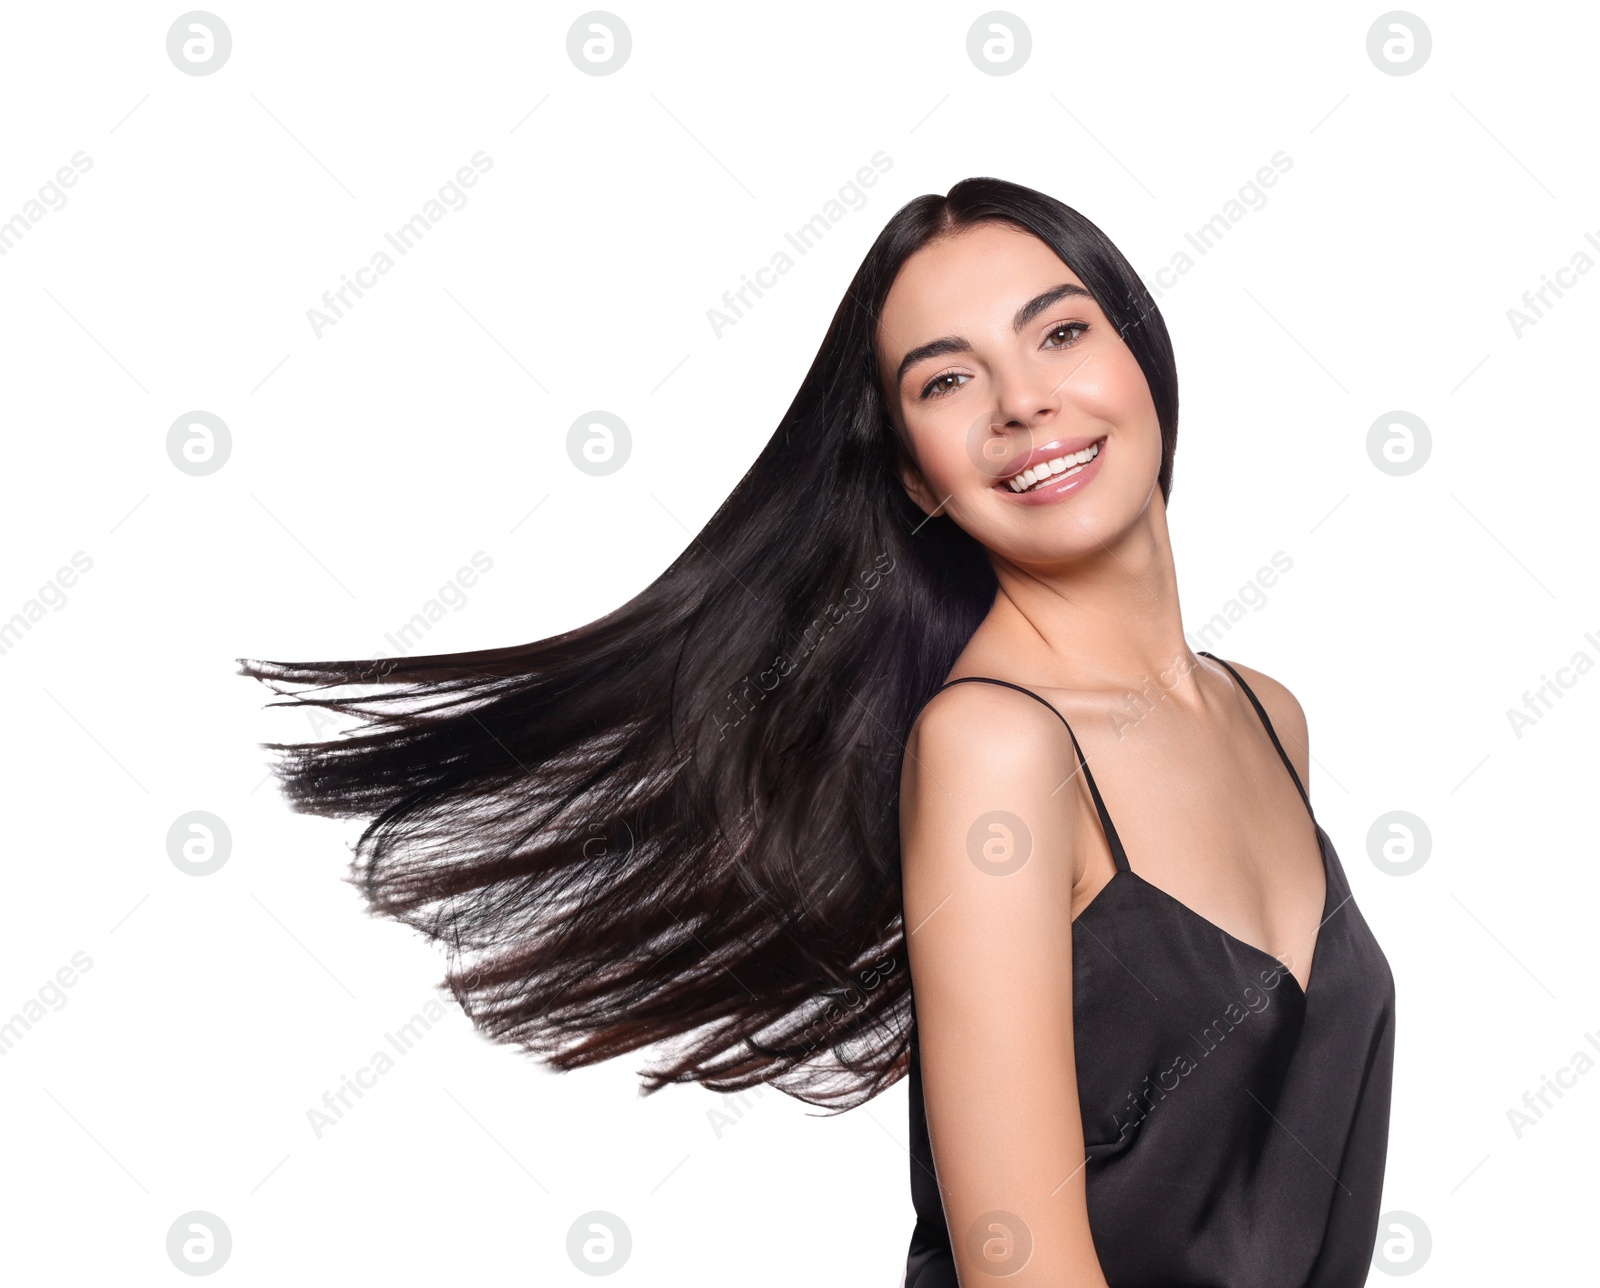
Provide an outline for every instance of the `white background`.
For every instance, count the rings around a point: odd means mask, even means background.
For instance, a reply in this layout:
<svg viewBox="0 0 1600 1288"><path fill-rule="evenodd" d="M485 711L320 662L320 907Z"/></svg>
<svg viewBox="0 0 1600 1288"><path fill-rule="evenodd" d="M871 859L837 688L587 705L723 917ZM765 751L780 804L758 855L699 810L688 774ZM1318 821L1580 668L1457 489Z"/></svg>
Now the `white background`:
<svg viewBox="0 0 1600 1288"><path fill-rule="evenodd" d="M862 254L901 203L980 173L1059 196L1100 225L1148 280L1281 149L1294 163L1275 188L1159 299L1177 351L1183 403L1171 521L1190 632L1283 550L1294 567L1211 649L1289 684L1311 721L1313 801L1398 980L1396 1069L1385 1209L1419 1216L1433 1242L1416 1284L1573 1283L1594 1275L1591 1227L1600 1069L1584 1074L1518 1139L1506 1114L1600 1033L1594 968L1593 670L1518 738L1506 713L1580 651L1600 660L1590 504L1597 461L1593 374L1600 273L1588 273L1518 338L1506 313L1600 235L1594 156L1596 15L1590 6L1453 4L1420 9L1434 48L1414 75L1385 75L1365 47L1380 6L1150 4L1022 7L1033 53L1014 75L984 75L965 52L979 5L705 4L621 8L633 53L614 75L584 75L566 53L578 6L226 4L232 56L214 75L180 73L164 44L178 5L11 6L0 45L0 221L14 217L81 150L93 166L0 257L0 352L6 456L0 619L21 611L79 550L93 565L0 659L9 821L0 1018L20 1012L79 951L93 964L0 1059L8 1282L172 1283L166 1231L186 1211L214 1212L233 1233L228 1282L579 1283L566 1232L588 1210L617 1213L634 1237L619 1283L899 1285L910 1231L905 1085L836 1120L772 1092L732 1105L695 1086L638 1099L632 1061L560 1076L482 1038L454 1011L319 1140L306 1114L421 1007L445 969L440 951L401 926L369 918L341 875L357 826L290 814L268 782L260 740L310 735L232 660L370 656L479 550L494 564L428 637L428 652L509 645L588 622L652 581L709 517L776 427ZM306 315L480 150L494 166L413 252L319 337ZM893 168L736 326L716 337L706 314L882 150ZM566 428L593 408L624 418L634 453L620 473L590 478L566 459ZM233 836L226 866L198 879L168 861L167 828L192 809L218 814ZM1424 818L1434 847L1421 871L1396 878L1367 857L1367 829L1391 809ZM225 467L195 478L168 461L167 429L193 409L219 415L233 438ZM1394 409L1421 416L1433 438L1424 468L1395 478L1368 460L1367 430Z"/></svg>

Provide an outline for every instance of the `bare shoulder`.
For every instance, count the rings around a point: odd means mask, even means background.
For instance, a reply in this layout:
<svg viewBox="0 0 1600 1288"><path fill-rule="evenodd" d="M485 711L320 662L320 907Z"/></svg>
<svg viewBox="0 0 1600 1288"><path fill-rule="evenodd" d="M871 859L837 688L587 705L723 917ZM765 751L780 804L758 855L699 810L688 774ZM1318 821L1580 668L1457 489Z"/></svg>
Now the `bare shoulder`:
<svg viewBox="0 0 1600 1288"><path fill-rule="evenodd" d="M1076 1075L1071 904L1076 874L1074 835L1081 809L1068 730L1050 707L1025 692L990 683L962 683L939 691L921 711L907 740L901 795L901 860L904 921L926 1118L941 1202L951 1231L971 1231L985 1214L1005 1210L1033 1235L1026 1282L1105 1286L1088 1222L1082 1113ZM960 1283L975 1284L994 1274L980 1243L957 1237L951 1246Z"/></svg>
<svg viewBox="0 0 1600 1288"><path fill-rule="evenodd" d="M1069 885L1077 880L1081 859L1071 841L1071 809L1076 796L1069 782L1076 762L1065 724L1050 706L1025 692L988 682L958 683L938 692L922 709L907 739L901 777L901 822L904 859L953 864L963 863L966 846L950 844L970 826L982 828L979 820L1001 815L1013 817L1034 846L1047 846L1049 854L1067 861Z"/></svg>
<svg viewBox="0 0 1600 1288"><path fill-rule="evenodd" d="M1300 703L1289 688L1271 676L1229 658L1230 664L1242 675L1265 709L1282 745L1294 764L1302 782L1309 789L1309 740L1307 719Z"/></svg>
<svg viewBox="0 0 1600 1288"><path fill-rule="evenodd" d="M906 770L946 763L960 764L980 773L1002 772L1045 759L1059 760L1064 745L1070 758L1070 746L1064 722L1041 700L1004 685L979 681L955 684L937 692L922 709L907 740Z"/></svg>

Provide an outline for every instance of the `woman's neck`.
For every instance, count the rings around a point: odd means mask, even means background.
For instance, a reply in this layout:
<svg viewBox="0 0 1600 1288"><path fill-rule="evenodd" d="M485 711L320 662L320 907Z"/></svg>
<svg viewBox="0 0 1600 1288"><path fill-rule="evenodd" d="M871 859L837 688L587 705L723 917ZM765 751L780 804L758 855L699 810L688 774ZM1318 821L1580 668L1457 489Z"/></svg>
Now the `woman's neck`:
<svg viewBox="0 0 1600 1288"><path fill-rule="evenodd" d="M994 605L975 635L966 656L976 665L1004 666L1002 676L1068 689L1122 692L1139 689L1147 680L1165 674L1168 683L1191 670L1194 656L1183 634L1174 562L1162 500L1158 492L1135 524L1089 554L1056 568L1023 567L997 558L993 561L1000 586Z"/></svg>

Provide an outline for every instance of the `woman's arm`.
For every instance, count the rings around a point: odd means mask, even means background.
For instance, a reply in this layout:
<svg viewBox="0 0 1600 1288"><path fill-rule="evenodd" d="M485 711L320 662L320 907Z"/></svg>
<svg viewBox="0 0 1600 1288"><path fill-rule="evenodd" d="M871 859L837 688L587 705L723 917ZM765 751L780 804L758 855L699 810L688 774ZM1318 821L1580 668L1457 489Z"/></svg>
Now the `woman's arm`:
<svg viewBox="0 0 1600 1288"><path fill-rule="evenodd" d="M908 741L902 777L902 867L908 950L918 1029L924 1099L934 1160L960 1283L986 1285L997 1272L1011 1288L1107 1288L1088 1226L1085 1192L1084 1147L1073 1043L1071 900L1083 859L1073 838L1086 794L1065 726L1046 707L1023 693L974 682L943 690L924 709Z"/></svg>

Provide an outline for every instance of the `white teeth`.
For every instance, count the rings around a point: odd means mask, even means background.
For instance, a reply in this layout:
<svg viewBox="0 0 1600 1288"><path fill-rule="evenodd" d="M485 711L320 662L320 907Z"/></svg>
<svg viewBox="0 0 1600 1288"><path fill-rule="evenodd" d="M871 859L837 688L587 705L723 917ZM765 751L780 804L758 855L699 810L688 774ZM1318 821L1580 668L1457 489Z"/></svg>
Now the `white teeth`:
<svg viewBox="0 0 1600 1288"><path fill-rule="evenodd" d="M1064 474L1076 473L1097 456L1101 446L1097 442L1079 452L1052 459L1030 468L1007 480L1007 484L1012 491L1019 493L1030 490L1040 483Z"/></svg>

